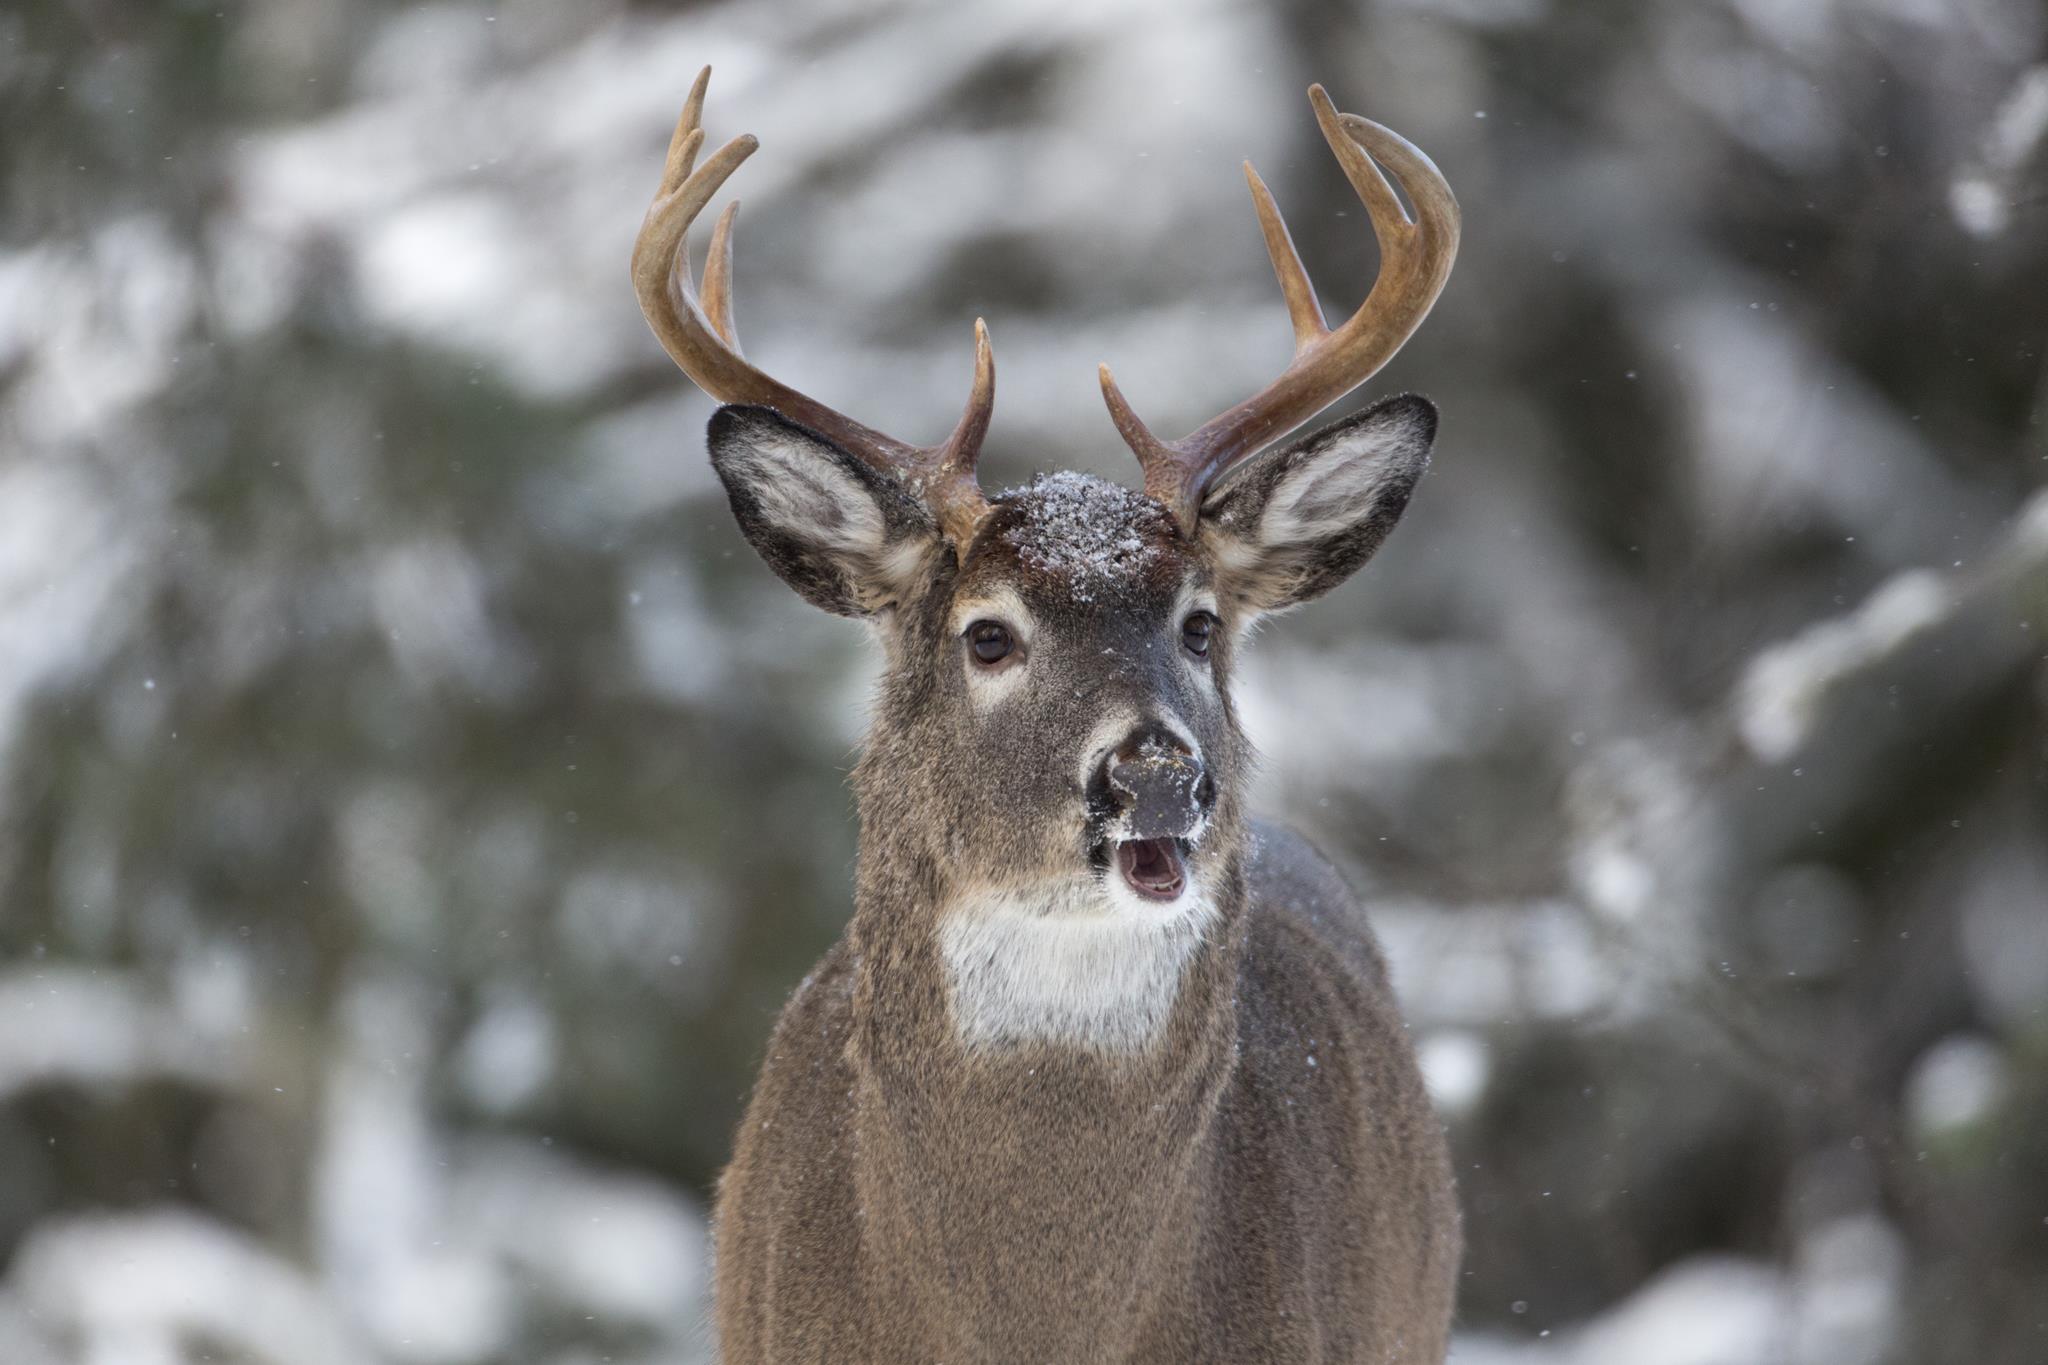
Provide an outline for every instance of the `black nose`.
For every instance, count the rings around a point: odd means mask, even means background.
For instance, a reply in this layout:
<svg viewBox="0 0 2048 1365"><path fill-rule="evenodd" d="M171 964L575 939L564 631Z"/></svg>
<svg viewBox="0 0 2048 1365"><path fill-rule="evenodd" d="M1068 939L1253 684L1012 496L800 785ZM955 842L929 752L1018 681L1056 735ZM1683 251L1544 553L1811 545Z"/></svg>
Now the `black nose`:
<svg viewBox="0 0 2048 1365"><path fill-rule="evenodd" d="M1105 760L1104 777L1109 797L1124 815L1130 839L1182 838L1196 830L1215 804L1215 785L1199 759L1192 754L1163 726L1148 726L1134 733Z"/></svg>

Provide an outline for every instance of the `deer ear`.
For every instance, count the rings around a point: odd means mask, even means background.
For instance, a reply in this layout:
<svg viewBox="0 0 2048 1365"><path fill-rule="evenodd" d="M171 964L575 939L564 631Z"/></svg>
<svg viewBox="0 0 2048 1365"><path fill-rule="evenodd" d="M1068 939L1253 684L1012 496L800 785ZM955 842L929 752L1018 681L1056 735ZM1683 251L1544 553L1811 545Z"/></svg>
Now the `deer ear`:
<svg viewBox="0 0 2048 1365"><path fill-rule="evenodd" d="M1427 465L1437 423L1435 405L1416 395L1395 396L1257 459L1205 500L1198 533L1215 566L1219 589L1242 608L1257 613L1281 610L1321 596L1352 574L1372 556L1398 520Z"/></svg>
<svg viewBox="0 0 2048 1365"><path fill-rule="evenodd" d="M929 512L894 479L874 470L827 439L765 407L728 405L714 413L707 436L713 467L724 486L744 536L778 575L812 604L841 615L865 618L907 599L942 543Z"/></svg>

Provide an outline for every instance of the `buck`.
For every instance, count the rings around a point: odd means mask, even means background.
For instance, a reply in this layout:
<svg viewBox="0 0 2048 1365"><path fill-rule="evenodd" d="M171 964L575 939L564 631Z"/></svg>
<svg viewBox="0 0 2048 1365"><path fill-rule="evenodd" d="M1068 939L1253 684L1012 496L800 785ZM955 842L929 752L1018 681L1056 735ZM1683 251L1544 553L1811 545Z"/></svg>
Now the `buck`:
<svg viewBox="0 0 2048 1365"><path fill-rule="evenodd" d="M675 363L722 406L709 423L709 454L746 539L811 604L870 624L885 653L878 699L854 777L861 839L850 927L783 1010L716 1201L715 1323L726 1362L1435 1362L1444 1358L1462 1242L1446 1152L1363 908L1330 865L1295 834L1249 820L1244 800L1253 753L1231 701L1238 652L1253 621L1329 592L1377 551L1425 470L1437 419L1427 400L1394 396L1287 445L1274 443L1377 371L1420 324L1447 279L1460 230L1456 203L1430 159L1396 134L1308 92L1320 130L1367 209L1382 255L1376 286L1354 317L1329 328L1271 195L1246 163L1256 210L1293 324L1297 354L1273 383L1176 442L1161 441L1138 419L1104 366L1099 379L1116 427L1142 464L1144 493L1067 472L989 498L975 477L995 391L988 331L977 321L975 378L964 416L944 442L917 447L875 431L764 374L741 355L731 306L734 203L717 220L699 290L685 247L689 226L756 144L740 136L698 165L708 68L691 90L631 263L642 310Z"/></svg>

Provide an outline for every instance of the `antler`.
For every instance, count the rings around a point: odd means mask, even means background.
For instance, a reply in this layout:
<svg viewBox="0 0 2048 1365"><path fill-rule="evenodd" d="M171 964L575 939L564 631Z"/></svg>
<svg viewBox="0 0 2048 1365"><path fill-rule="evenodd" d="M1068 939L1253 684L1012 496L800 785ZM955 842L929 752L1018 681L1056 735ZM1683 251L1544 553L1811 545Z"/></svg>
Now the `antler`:
<svg viewBox="0 0 2048 1365"><path fill-rule="evenodd" d="M1270 193L1248 161L1245 169L1267 247L1289 310L1297 344L1294 359L1272 384L1176 442L1162 442L1137 418L1104 364L1099 372L1103 393L1118 431L1143 466L1146 491L1173 511L1184 534L1193 535L1205 493L1231 467L1357 387L1391 359L1426 316L1449 275L1459 239L1460 214L1448 184L1427 156L1390 129L1355 115L1337 113L1321 84L1308 92L1321 131L1367 211L1382 252L1379 274L1370 296L1350 319L1334 330L1327 326L1306 272ZM1392 170L1416 210L1411 221L1374 160Z"/></svg>
<svg viewBox="0 0 2048 1365"><path fill-rule="evenodd" d="M732 234L738 203L728 205L714 227L700 296L692 282L686 247L688 230L704 206L759 144L750 134L733 138L699 168L695 162L705 140L700 117L711 71L707 65L694 82L672 140L660 186L636 239L631 271L642 311L671 358L702 390L721 402L765 405L830 439L873 468L896 476L923 498L962 561L990 508L976 479L976 461L991 418L994 389L993 357L985 324L977 318L975 379L965 413L948 439L934 446L915 446L885 435L785 385L750 364L741 353L731 308Z"/></svg>

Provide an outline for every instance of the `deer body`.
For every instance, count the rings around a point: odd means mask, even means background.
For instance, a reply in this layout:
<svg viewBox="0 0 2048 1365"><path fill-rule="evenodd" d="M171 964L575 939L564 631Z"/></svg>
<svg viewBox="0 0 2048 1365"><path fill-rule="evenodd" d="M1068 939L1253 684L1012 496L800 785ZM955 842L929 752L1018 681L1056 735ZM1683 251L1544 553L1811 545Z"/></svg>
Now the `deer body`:
<svg viewBox="0 0 2048 1365"><path fill-rule="evenodd" d="M1441 1361L1459 1256L1456 1216L1441 1135L1423 1097L1376 950L1345 887L1308 847L1281 831L1260 831L1249 861L1243 936L1195 962L1158 1051L1117 1061L1049 1046L983 1056L954 1042L935 994L864 1028L857 1000L899 994L858 928L829 955L787 1008L719 1195L717 1296L727 1361L1282 1362Z"/></svg>
<svg viewBox="0 0 2048 1365"><path fill-rule="evenodd" d="M972 472L993 399L993 359L982 327L969 410L947 442L918 448L881 435L758 372L740 356L729 303L732 208L718 222L700 300L681 251L688 224L753 145L737 139L695 170L704 81L699 77L634 257L642 308L679 365L722 400L708 445L743 532L772 568L811 603L870 623L886 653L880 694L856 776L862 847L849 930L784 1011L716 1203L716 1322L726 1362L1431 1362L1444 1358L1460 1240L1448 1159L1363 910L1328 864L1292 834L1251 826L1242 805L1253 756L1230 697L1236 654L1253 621L1331 590L1378 550L1426 468L1436 411L1421 398L1395 397L1283 447L1269 444L1379 367L1421 320L1449 272L1457 209L1429 161L1384 128L1338 112L1314 89L1317 118L1382 237L1382 277L1364 308L1329 329L1262 184L1252 190L1297 334L1297 358L1272 386L1174 444L1153 437L1103 372L1112 417L1146 469L1146 493L1067 473L988 498ZM1398 172L1417 213L1410 221L1366 151Z"/></svg>

